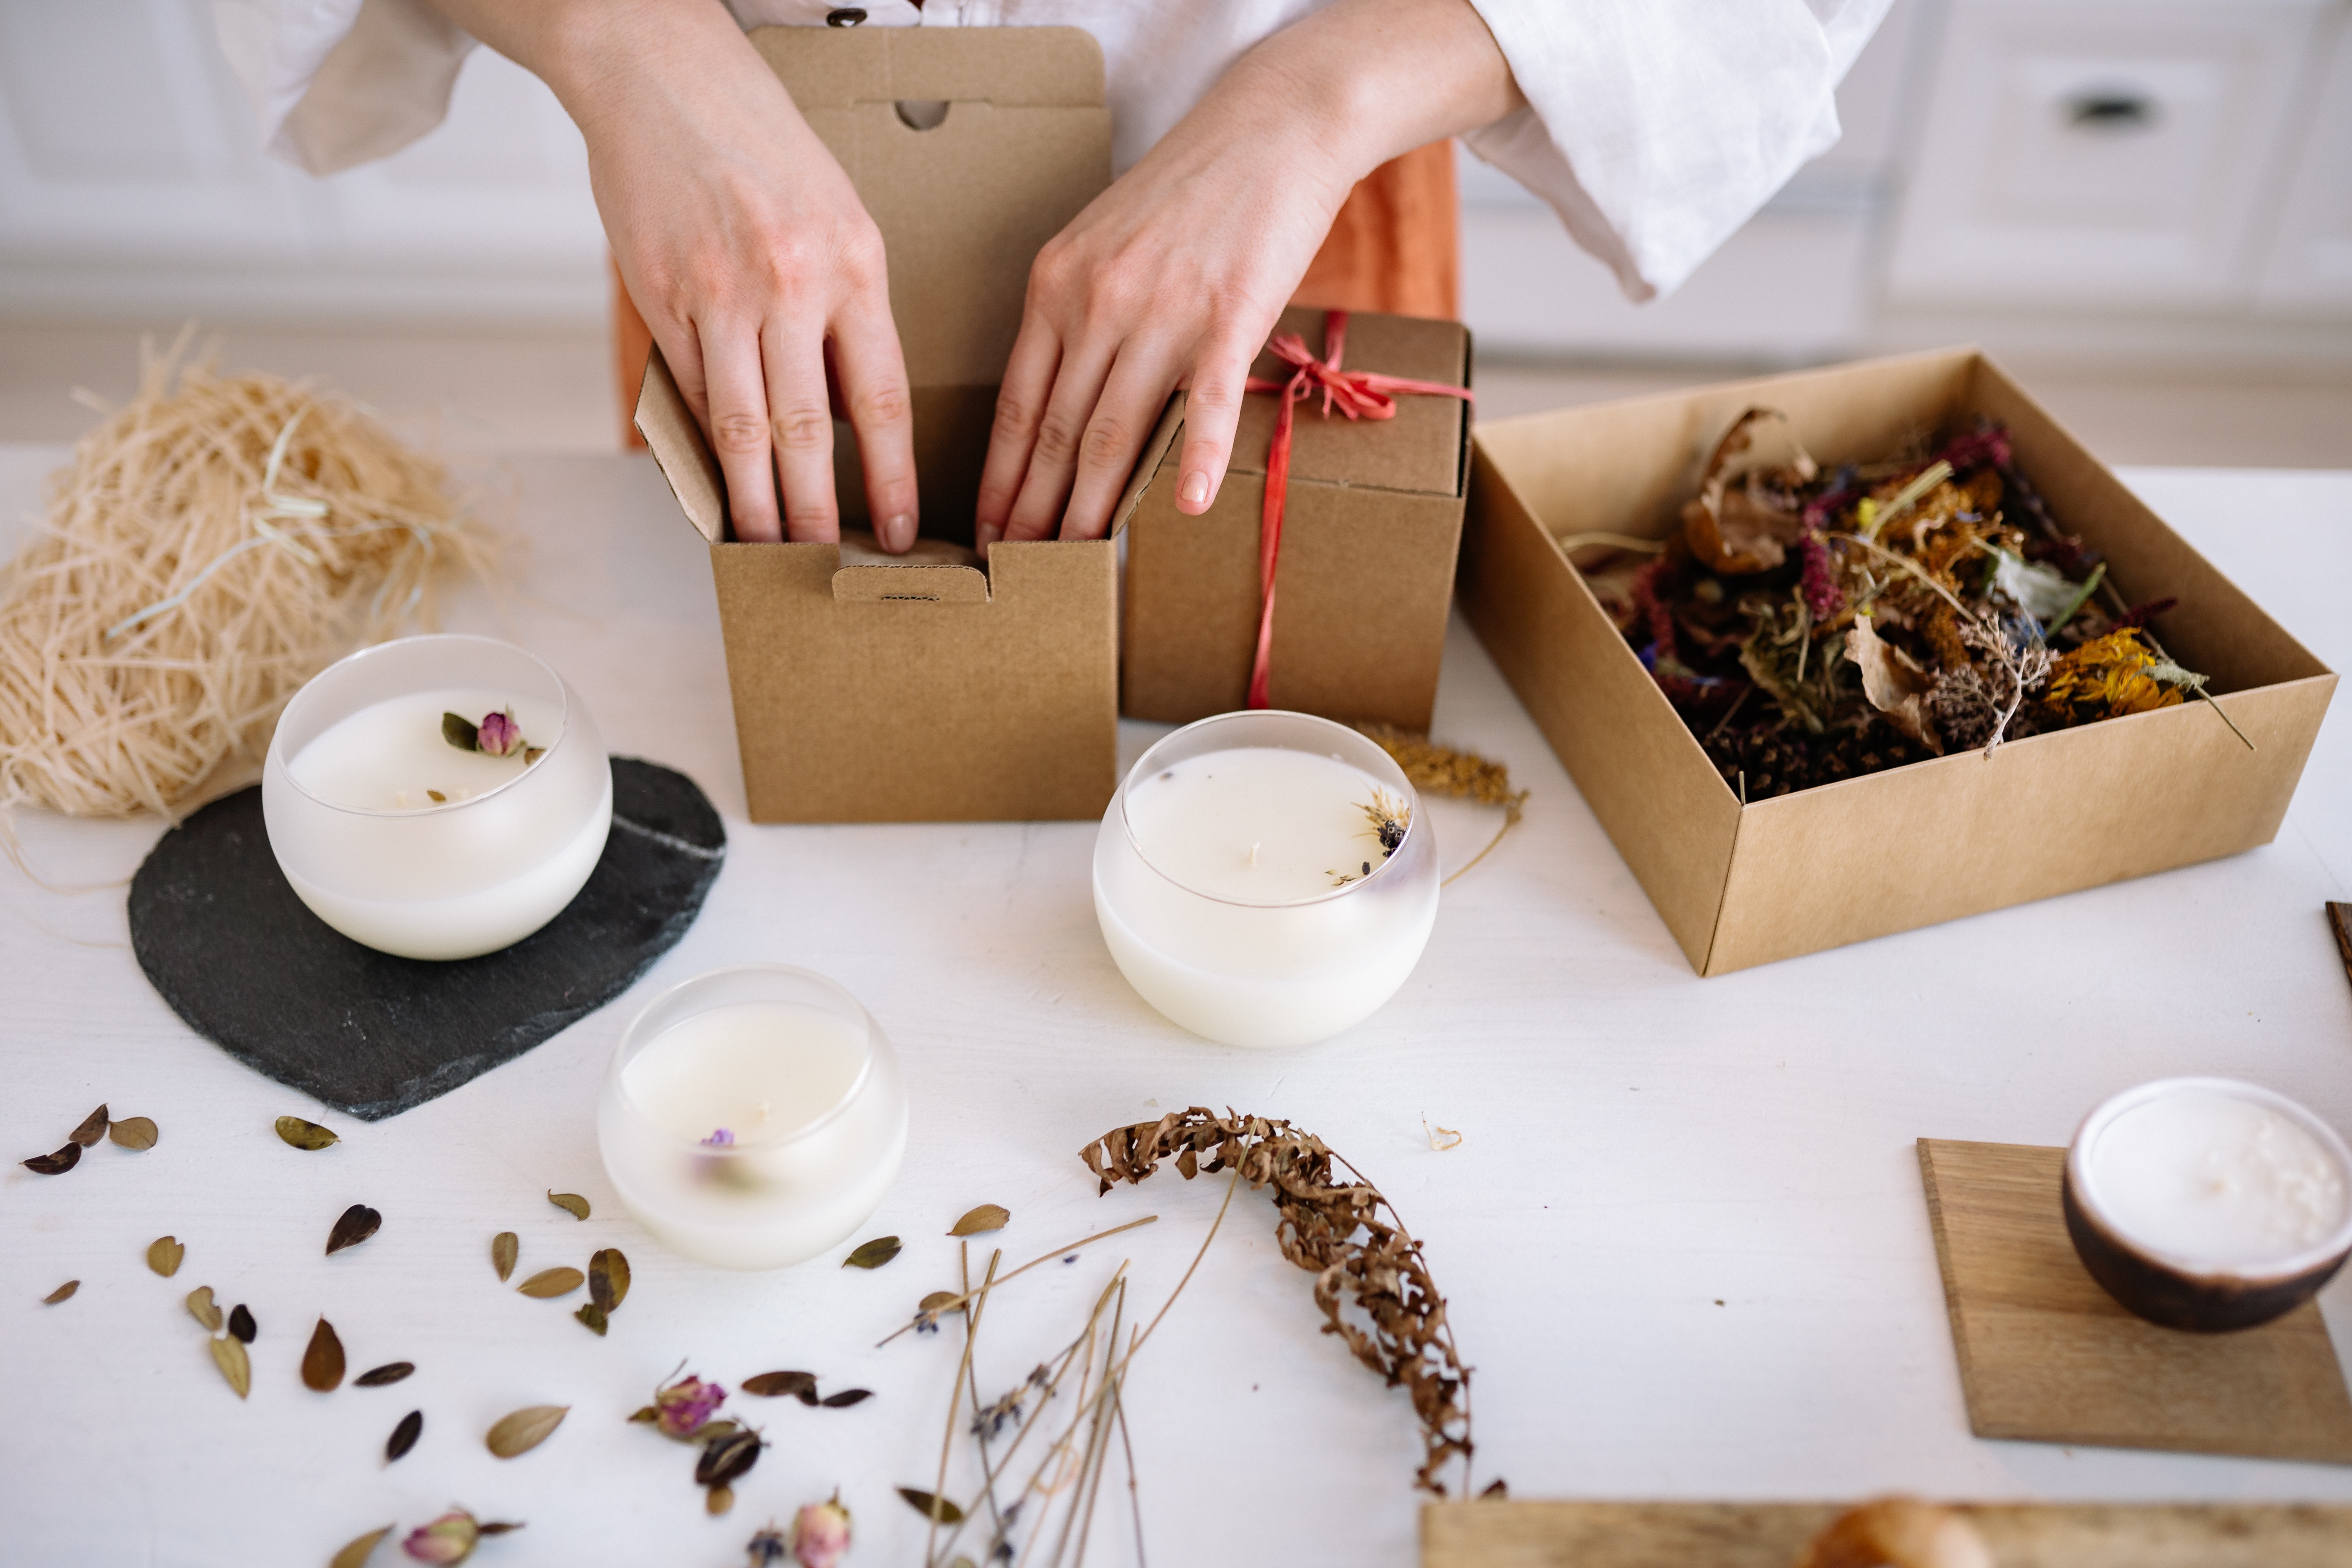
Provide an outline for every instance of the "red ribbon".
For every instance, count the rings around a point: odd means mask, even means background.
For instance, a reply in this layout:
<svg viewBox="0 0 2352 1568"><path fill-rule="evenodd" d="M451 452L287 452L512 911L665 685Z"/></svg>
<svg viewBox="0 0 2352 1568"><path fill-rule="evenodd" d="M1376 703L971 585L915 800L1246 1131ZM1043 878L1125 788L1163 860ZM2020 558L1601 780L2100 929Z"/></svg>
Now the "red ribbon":
<svg viewBox="0 0 2352 1568"><path fill-rule="evenodd" d="M1281 399L1267 462L1261 529L1262 615L1245 706L1254 710L1269 707L1267 692L1276 596L1275 584L1284 517L1293 437L1295 405L1320 390L1324 418L1336 410L1350 419L1391 420L1398 411L1394 393L1446 395L1475 403L1470 389L1373 373L1341 371L1349 312L1336 310L1326 313L1327 359L1318 360L1297 332L1277 333L1269 340L1268 350L1294 369L1286 379L1248 378L1245 391L1280 394Z"/></svg>

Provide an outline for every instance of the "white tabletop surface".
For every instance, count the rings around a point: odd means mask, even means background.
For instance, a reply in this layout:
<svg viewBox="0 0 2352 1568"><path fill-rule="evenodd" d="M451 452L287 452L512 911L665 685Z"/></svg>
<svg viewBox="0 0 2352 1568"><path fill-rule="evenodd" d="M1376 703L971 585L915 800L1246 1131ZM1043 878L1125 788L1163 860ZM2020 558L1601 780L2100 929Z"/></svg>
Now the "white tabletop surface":
<svg viewBox="0 0 2352 1568"><path fill-rule="evenodd" d="M352 1534L459 1504L530 1527L483 1547L480 1563L735 1563L753 1526L841 1487L861 1531L853 1563L919 1562L922 1522L889 1489L931 1484L958 1336L874 1343L921 1294L952 1282L954 1216L984 1201L1011 1207L1007 1265L1138 1215L1161 1223L1008 1287L981 1339L982 1382L991 1395L1068 1335L1120 1257L1147 1310L1172 1287L1213 1213L1223 1184L1161 1176L1099 1199L1075 1152L1103 1130L1196 1102L1288 1118L1327 1139L1383 1188L1422 1237L1475 1378L1478 1469L1524 1497L1837 1498L1895 1489L1954 1497L2352 1499L2352 1468L1975 1440L1969 1433L1913 1148L1917 1136L2060 1144L2092 1103L2135 1080L2220 1072L2271 1083L2352 1131L2352 999L2320 906L2352 895L2352 729L2332 715L2277 842L2238 858L1712 980L1698 980L1473 637L1455 626L1436 712L1438 738L1500 758L1533 794L1524 828L1447 895L1428 952L1402 993L1371 1021L1318 1048L1265 1055L1209 1046L1159 1019L1112 967L1089 904L1090 823L761 828L746 823L707 560L647 461L618 458L515 461L528 552L505 610L461 596L448 625L509 635L550 658L584 694L615 753L656 759L692 774L727 816L730 858L696 927L627 995L513 1062L391 1121L364 1125L252 1073L182 1026L144 982L126 943L123 888L159 827L17 816L31 879L0 870L0 1562L215 1564L320 1563ZM596 1158L592 1110L606 1058L644 997L708 967L783 960L832 974L865 999L900 1049L912 1083L912 1146L898 1186L864 1232L910 1239L886 1269L731 1274L671 1257L621 1212ZM1418 1440L1409 1405L1318 1331L1307 1278L1280 1258L1265 1199L1245 1195L1134 1373L1129 1408L1153 1562L1410 1563ZM2352 668L2352 475L2137 470L2129 480L2334 668ZM878 1391L854 1411L750 1400L774 1442L723 1521L706 1519L687 1452L624 1420L677 1361L723 1383L784 1367ZM496 1281L488 1240L518 1230L525 1270L622 1247L635 1284L605 1340ZM179 1299L204 1282L258 1316L251 1400L230 1396ZM160 1122L160 1147L137 1156L102 1145L61 1179L23 1171L99 1102ZM315 1314L335 1322L355 1369L405 1358L421 1370L394 1389L309 1393L296 1368ZM573 1406L553 1439L512 1462L482 1448L492 1419L535 1403ZM58 448L0 447L0 528L26 517ZM329 1222L352 1201L382 1210L382 1234L331 1261L319 1254ZM1483 841L1493 816L1450 805L1434 816L1449 865ZM337 1127L339 1148L298 1154L270 1131L286 1111ZM1128 1561L1133 1542L1107 1496L1091 1561ZM387 1469L382 1442L410 1407L428 1423L415 1452ZM177 1279L151 1275L142 1252L164 1232L188 1247ZM2324 1297L2339 1343L2352 1331L2352 1279ZM545 1203L550 1186L593 1200L584 1226ZM1433 1152L1423 1116L1465 1135Z"/></svg>

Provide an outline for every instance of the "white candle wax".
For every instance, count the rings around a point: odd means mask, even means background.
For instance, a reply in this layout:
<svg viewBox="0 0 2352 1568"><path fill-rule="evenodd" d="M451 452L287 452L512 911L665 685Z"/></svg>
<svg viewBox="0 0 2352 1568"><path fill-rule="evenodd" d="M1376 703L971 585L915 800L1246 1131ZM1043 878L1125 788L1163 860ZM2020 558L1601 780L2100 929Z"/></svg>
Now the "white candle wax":
<svg viewBox="0 0 2352 1568"><path fill-rule="evenodd" d="M754 966L702 977L661 1001L632 1029L608 1079L598 1111L599 1143L608 1173L629 1212L667 1244L693 1258L726 1267L764 1269L803 1261L845 1240L877 1208L903 1159L907 1101L895 1055L859 1008L803 986L828 984L782 967Z"/></svg>
<svg viewBox="0 0 2352 1568"><path fill-rule="evenodd" d="M289 761L290 776L307 792L337 806L382 811L433 812L488 793L520 777L529 763L522 753L501 757L461 750L445 739L442 715L453 711L473 724L493 712L510 713L530 747L562 732L562 712L554 705L484 687L411 693L371 704L340 720L302 747Z"/></svg>
<svg viewBox="0 0 2352 1568"><path fill-rule="evenodd" d="M2305 1128L2276 1109L2221 1089L2183 1086L2126 1109L2100 1131L2084 1160L2092 1198L2125 1238L2142 1247L2190 1262L2226 1268L2258 1267L2294 1257L2325 1241L2344 1225L2347 1207L2347 1174L2336 1156Z"/></svg>
<svg viewBox="0 0 2352 1568"><path fill-rule="evenodd" d="M1226 1044L1276 1047L1310 1043L1339 1033L1374 1012L1402 985L1425 946L1438 907L1434 856L1426 823L1412 822L1412 793L1391 765L1385 779L1368 770L1387 761L1352 731L1299 715L1264 712L1222 716L1170 738L1138 764L1103 819L1095 857L1096 905L1107 945L1118 967L1147 1002L1181 1026ZM1285 734L1322 750L1246 744L1205 751L1221 731L1239 740ZM1367 808L1393 813L1387 839ZM1350 742L1370 754L1343 761Z"/></svg>

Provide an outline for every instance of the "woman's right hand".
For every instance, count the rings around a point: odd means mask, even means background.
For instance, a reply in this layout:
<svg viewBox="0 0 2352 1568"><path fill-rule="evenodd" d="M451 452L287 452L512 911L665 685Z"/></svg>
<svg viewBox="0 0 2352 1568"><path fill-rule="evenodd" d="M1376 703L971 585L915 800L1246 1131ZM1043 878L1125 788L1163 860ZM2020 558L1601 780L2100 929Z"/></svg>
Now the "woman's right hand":
<svg viewBox="0 0 2352 1568"><path fill-rule="evenodd" d="M875 533L885 549L901 552L914 542L919 520L908 384L889 305L882 239L847 177L726 10L713 0L436 0L455 21L548 80L586 139L594 193L623 279L722 466L735 537L747 541L838 539L829 367L858 444Z"/></svg>

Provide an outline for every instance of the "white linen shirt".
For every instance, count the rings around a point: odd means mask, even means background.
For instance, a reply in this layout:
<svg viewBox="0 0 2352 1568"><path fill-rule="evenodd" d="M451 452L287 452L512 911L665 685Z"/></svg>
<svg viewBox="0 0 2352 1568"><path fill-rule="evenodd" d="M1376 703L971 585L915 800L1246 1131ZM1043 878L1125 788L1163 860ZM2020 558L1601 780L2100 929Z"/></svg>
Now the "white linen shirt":
<svg viewBox="0 0 2352 1568"><path fill-rule="evenodd" d="M1675 288L1800 167L1838 138L1833 91L1891 0L1471 0L1502 48L1528 107L1461 138L1474 152L1547 200L1578 244L1612 268L1628 297L1640 301ZM223 47L259 110L270 150L317 174L391 153L440 123L460 64L476 42L417 0L214 0ZM866 26L1077 26L1092 33L1105 50L1116 169L1124 171L1192 109L1240 54L1329 0L866 0ZM832 6L824 0L726 0L740 25L822 25Z"/></svg>

